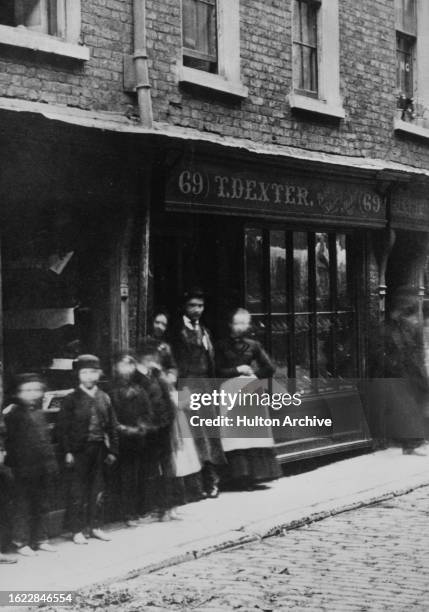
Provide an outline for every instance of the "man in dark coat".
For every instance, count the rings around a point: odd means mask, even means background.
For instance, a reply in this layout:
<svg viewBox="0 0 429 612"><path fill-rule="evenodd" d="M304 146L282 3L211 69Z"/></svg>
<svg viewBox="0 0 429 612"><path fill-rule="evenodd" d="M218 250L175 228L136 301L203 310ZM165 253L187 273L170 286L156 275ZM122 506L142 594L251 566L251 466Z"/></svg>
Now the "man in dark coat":
<svg viewBox="0 0 429 612"><path fill-rule="evenodd" d="M11 469L4 465L5 451L5 441L6 431L3 417L0 414L0 551L3 551L9 547L10 543L12 528L12 498L13 478ZM16 559L7 556L0 553L0 564L8 564L17 563Z"/></svg>
<svg viewBox="0 0 429 612"><path fill-rule="evenodd" d="M83 531L88 530L90 536L102 540L110 540L110 537L101 530L101 510L104 491L104 466L112 465L116 460L118 452L118 440L117 421L109 396L98 387L101 371L99 358L92 355L80 355L75 363L79 384L75 391L64 398L60 415L59 431L66 467L73 470L72 483L70 517L73 539L76 544L87 544L87 539Z"/></svg>
<svg viewBox="0 0 429 612"><path fill-rule="evenodd" d="M384 335L384 355L381 361L384 366L384 390L386 410L387 434L390 439L397 441L401 444L404 454L426 454L416 449L424 443L424 410L429 401L429 383L424 364L423 344L422 333L419 328L418 307L417 298L405 288L398 291L393 299L390 319L385 326Z"/></svg>
<svg viewBox="0 0 429 612"><path fill-rule="evenodd" d="M205 306L205 296L201 289L195 288L185 294L183 316L174 338L174 352L177 361L179 373L178 387L180 392L186 389L192 394L197 393L210 393L213 389L215 370L214 349L209 330L200 322ZM196 444L202 466L203 484L206 496L214 498L218 496L219 492L218 483L219 483L218 468L226 462L220 440L220 435L216 435L215 427L208 428L203 425L193 429ZM199 413L202 418L216 418L216 411L214 406L203 406Z"/></svg>
<svg viewBox="0 0 429 612"><path fill-rule="evenodd" d="M3 413L6 429L5 447L6 451L6 465L10 467L14 477L15 511L12 525L13 541L19 553L25 556L33 556L35 548L53 553L54 549L49 543L46 518L48 507L49 492L53 477L57 471L56 460L48 424L42 409L45 386L43 380L36 374L24 374L18 377L16 387L16 401L5 409Z"/></svg>

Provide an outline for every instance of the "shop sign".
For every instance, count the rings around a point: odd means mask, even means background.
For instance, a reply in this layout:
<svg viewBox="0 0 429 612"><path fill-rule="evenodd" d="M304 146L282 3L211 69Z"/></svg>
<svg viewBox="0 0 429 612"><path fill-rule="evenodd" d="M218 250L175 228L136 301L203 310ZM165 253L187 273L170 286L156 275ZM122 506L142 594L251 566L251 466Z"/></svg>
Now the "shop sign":
<svg viewBox="0 0 429 612"><path fill-rule="evenodd" d="M223 167L190 164L181 166L172 172L166 188L166 201L168 210L183 210L224 214L237 214L291 218L314 217L336 220L364 225L385 225L386 211L385 199L369 186L353 183L342 183L332 180L312 179L305 176L293 176L283 172L240 171Z"/></svg>
<svg viewBox="0 0 429 612"><path fill-rule="evenodd" d="M391 197L390 218L392 227L400 229L409 229L419 231L429 231L429 196L427 191L425 192L423 188L412 188L404 186L395 190Z"/></svg>

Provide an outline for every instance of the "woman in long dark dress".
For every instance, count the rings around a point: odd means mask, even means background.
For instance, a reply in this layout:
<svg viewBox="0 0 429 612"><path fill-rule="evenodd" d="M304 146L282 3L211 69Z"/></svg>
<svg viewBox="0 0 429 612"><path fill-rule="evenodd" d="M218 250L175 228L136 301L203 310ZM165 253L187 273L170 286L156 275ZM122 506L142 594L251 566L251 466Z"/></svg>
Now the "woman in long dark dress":
<svg viewBox="0 0 429 612"><path fill-rule="evenodd" d="M390 319L386 325L384 337L384 375L386 379L384 383L386 411L387 436L401 445L404 453L413 455L426 454L417 449L424 443L425 432L424 419L424 409L429 400L429 383L424 363L423 340L419 325L417 297L406 292L398 292L394 298Z"/></svg>
<svg viewBox="0 0 429 612"><path fill-rule="evenodd" d="M216 366L217 374L220 378L229 380L224 385L232 386L235 392L241 390L246 391L252 391L258 388L259 384L255 384L255 379L268 379L274 374L275 369L269 357L262 347L260 343L249 336L251 317L248 311L240 308L233 313L229 321L230 333L228 337L217 344L216 351ZM227 459L230 480L241 488L253 489L258 488L259 484L277 478L281 472L274 453L274 444L270 427L264 427L261 431L261 437L245 437L243 428L236 437L227 437L230 431L225 429L222 438L222 443ZM240 411L246 410L246 406L241 406ZM257 409L261 415L261 409L258 405Z"/></svg>

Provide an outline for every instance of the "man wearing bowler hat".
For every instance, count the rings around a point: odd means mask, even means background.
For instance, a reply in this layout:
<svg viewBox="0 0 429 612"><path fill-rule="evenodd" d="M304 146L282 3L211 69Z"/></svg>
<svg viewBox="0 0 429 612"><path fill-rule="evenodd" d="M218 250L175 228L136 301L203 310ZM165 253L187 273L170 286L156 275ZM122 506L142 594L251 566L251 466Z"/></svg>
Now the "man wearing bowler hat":
<svg viewBox="0 0 429 612"><path fill-rule="evenodd" d="M101 510L104 487L104 465L112 465L116 460L118 449L117 421L108 395L97 386L101 375L101 368L99 358L93 355L80 355L74 365L78 378L78 386L73 392L64 398L60 420L60 432L66 467L72 470L70 519L74 544L88 544L87 536L106 541L111 539L101 529Z"/></svg>

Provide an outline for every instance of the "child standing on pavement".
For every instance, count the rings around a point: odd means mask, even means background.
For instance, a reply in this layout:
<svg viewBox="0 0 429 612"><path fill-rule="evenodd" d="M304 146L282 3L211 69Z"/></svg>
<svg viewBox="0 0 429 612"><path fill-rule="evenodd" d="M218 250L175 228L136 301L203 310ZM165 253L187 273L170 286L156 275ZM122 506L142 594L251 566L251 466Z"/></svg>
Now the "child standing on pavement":
<svg viewBox="0 0 429 612"><path fill-rule="evenodd" d="M60 432L66 467L73 470L72 478L70 518L74 544L88 544L87 535L100 540L109 541L110 537L101 530L101 511L104 488L104 465L110 466L115 462L118 451L118 438L116 417L109 396L99 388L98 384L101 374L100 360L94 355L81 355L76 359L75 366L78 377L78 387L69 395L64 398L60 420Z"/></svg>
<svg viewBox="0 0 429 612"><path fill-rule="evenodd" d="M26 556L35 556L35 549L51 552L56 550L49 544L46 517L48 510L47 504L52 480L57 472L57 465L48 424L42 409L45 387L44 381L36 374L21 374L17 379L15 390L16 401L5 409L3 413L6 430L5 446L6 454L5 464L10 467L14 476L15 510L12 525L12 540L19 554Z"/></svg>

